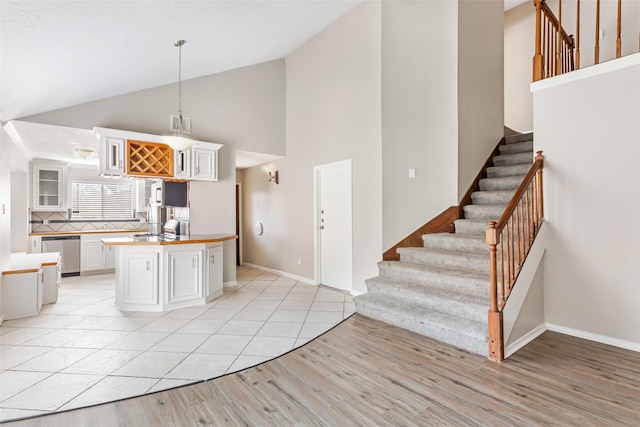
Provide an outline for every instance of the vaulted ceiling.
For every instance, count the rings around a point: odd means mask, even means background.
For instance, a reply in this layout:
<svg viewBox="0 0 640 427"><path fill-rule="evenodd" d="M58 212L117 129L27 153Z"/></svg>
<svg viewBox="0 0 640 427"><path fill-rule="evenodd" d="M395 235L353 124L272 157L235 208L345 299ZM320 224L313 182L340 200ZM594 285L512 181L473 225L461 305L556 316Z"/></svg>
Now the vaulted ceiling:
<svg viewBox="0 0 640 427"><path fill-rule="evenodd" d="M182 0L160 1L25 1L1 0L0 5L0 120L4 121L175 82L178 78L178 49L172 44L179 39L186 39L182 60L183 80L285 57L354 6L360 0L321 1L317 0L255 1L188 1Z"/></svg>

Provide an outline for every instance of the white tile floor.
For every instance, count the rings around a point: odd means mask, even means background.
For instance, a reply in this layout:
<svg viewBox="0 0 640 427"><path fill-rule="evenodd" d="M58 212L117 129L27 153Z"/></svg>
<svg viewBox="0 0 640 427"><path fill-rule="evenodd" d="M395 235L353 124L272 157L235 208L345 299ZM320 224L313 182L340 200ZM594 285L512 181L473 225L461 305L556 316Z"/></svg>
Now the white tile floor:
<svg viewBox="0 0 640 427"><path fill-rule="evenodd" d="M254 269L238 267L237 287L225 290L225 294L205 306L181 309L165 313L121 312L114 305L114 275L106 275L63 278L57 304L45 305L38 316L6 321L0 327L0 421L97 404L161 390L215 377L261 363L301 345L321 334L352 314L355 308L350 295L329 289L313 286Z"/></svg>

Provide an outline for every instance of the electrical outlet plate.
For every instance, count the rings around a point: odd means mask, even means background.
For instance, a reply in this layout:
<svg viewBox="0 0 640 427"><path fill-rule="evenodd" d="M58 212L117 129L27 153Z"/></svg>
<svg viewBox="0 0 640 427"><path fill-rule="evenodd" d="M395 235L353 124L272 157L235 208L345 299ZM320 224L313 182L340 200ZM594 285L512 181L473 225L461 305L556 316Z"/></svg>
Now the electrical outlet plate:
<svg viewBox="0 0 640 427"><path fill-rule="evenodd" d="M179 116L177 115L170 115L170 131L174 132L178 132L179 130ZM191 119L183 116L182 118L183 126L183 133L186 134L191 134Z"/></svg>

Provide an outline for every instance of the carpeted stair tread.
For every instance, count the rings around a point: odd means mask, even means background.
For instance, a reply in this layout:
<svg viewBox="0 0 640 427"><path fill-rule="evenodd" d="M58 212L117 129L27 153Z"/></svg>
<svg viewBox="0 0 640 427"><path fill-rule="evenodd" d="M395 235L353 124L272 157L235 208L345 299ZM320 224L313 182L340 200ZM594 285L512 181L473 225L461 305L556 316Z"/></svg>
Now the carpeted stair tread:
<svg viewBox="0 0 640 427"><path fill-rule="evenodd" d="M471 194L473 205L485 205L483 204L491 205L502 204L507 205L511 200L515 194L515 190L500 190L496 191L476 191Z"/></svg>
<svg viewBox="0 0 640 427"><path fill-rule="evenodd" d="M375 277L366 280L367 287L372 294L380 295L384 298L397 300L410 304L418 304L425 308L454 316L462 317L479 322L487 322L487 307L490 302L489 293L478 295L453 292L449 290L417 283L403 281L382 277Z"/></svg>
<svg viewBox="0 0 640 427"><path fill-rule="evenodd" d="M505 137L505 144L510 144L522 142L527 141L533 141L533 132L523 134L511 135Z"/></svg>
<svg viewBox="0 0 640 427"><path fill-rule="evenodd" d="M523 176L509 176L505 177L485 178L480 180L479 185L481 191L494 191L511 190L515 190L519 187L522 182Z"/></svg>
<svg viewBox="0 0 640 427"><path fill-rule="evenodd" d="M430 266L457 269L474 273L483 274L487 274L489 270L489 259L485 250L473 252L459 251L455 251L443 249L413 247L397 248L401 262Z"/></svg>
<svg viewBox="0 0 640 427"><path fill-rule="evenodd" d="M519 164L527 163L531 165L533 161L533 152L527 152L523 153L519 153L500 155L493 157L493 166L503 166Z"/></svg>
<svg viewBox="0 0 640 427"><path fill-rule="evenodd" d="M418 305L403 303L381 297L377 295L367 293L354 298L358 313L422 334L476 354L487 356L488 348L487 323L476 322L426 309Z"/></svg>
<svg viewBox="0 0 640 427"><path fill-rule="evenodd" d="M523 163L519 164L504 166L494 166L487 168L487 177L491 178L494 177L515 176L519 176L524 177L528 172L531 167L531 163Z"/></svg>
<svg viewBox="0 0 640 427"><path fill-rule="evenodd" d="M456 229L456 234L471 235L486 237L486 230L488 227L488 223L490 220L462 219L459 219L454 221L455 231ZM491 219L497 222L499 218Z"/></svg>
<svg viewBox="0 0 640 427"><path fill-rule="evenodd" d="M499 146L499 151L501 155L518 153L527 152L533 152L533 142L531 139L530 141L516 142Z"/></svg>
<svg viewBox="0 0 640 427"><path fill-rule="evenodd" d="M481 295L488 292L489 280L489 270L485 273L475 272L446 267L427 266L422 264L409 263L398 261L380 261L378 264L379 272L379 276L410 282L421 283L426 285L452 289L457 292L472 293L477 295Z"/></svg>
<svg viewBox="0 0 640 427"><path fill-rule="evenodd" d="M486 243L486 239L484 235L480 236L459 234L457 233L434 233L432 234L427 234L422 236L424 248L429 248L458 251L468 251L473 252L480 251L484 251L488 257L489 251L489 247Z"/></svg>
<svg viewBox="0 0 640 427"><path fill-rule="evenodd" d="M463 209L465 219L472 219L493 220L496 218L500 218L505 209L507 204L501 205L466 205Z"/></svg>

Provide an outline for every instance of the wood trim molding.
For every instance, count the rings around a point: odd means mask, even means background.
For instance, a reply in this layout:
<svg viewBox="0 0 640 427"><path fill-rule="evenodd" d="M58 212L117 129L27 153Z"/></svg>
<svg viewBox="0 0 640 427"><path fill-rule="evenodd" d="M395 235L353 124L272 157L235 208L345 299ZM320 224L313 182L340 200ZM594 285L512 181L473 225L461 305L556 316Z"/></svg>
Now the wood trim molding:
<svg viewBox="0 0 640 427"><path fill-rule="evenodd" d="M484 164L465 194L459 202L458 209L458 218L464 218L464 212L463 210L464 206L471 204L472 200L471 196L473 192L477 191L479 187L479 183L481 179L486 178L487 174L486 172L487 168L492 167L493 157L499 154L499 147L505 144L505 138L503 137L494 148L486 160Z"/></svg>
<svg viewBox="0 0 640 427"><path fill-rule="evenodd" d="M399 261L400 257L396 250L401 247L419 247L423 246L422 235L427 234L446 232L450 233L454 231L454 221L459 218L458 214L459 210L458 206L451 206L434 218L419 228L388 250L383 255L383 260L388 261Z"/></svg>

